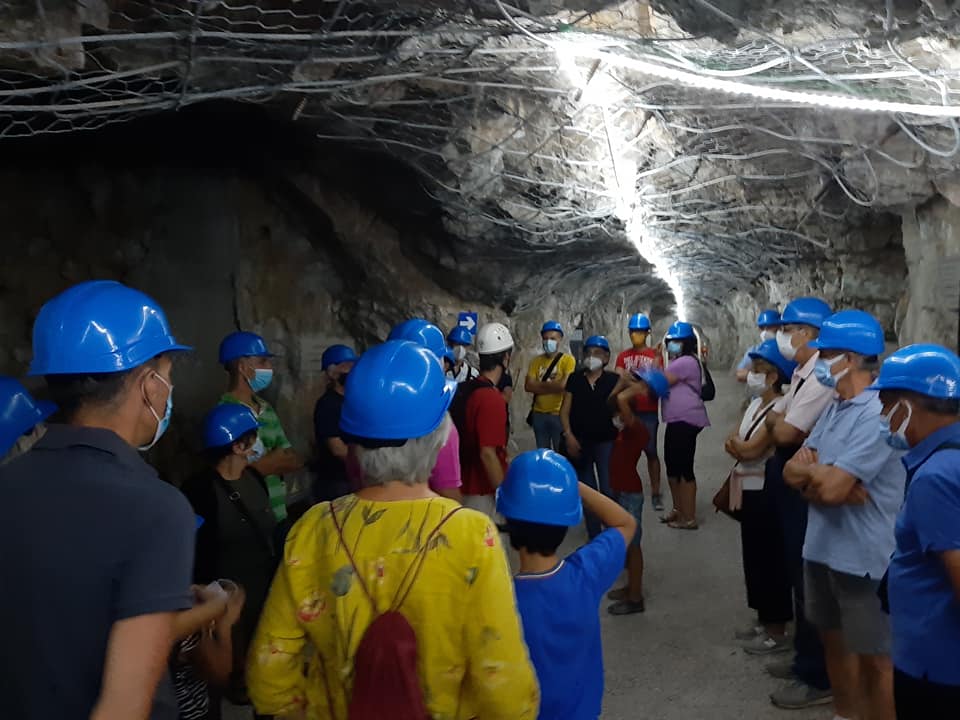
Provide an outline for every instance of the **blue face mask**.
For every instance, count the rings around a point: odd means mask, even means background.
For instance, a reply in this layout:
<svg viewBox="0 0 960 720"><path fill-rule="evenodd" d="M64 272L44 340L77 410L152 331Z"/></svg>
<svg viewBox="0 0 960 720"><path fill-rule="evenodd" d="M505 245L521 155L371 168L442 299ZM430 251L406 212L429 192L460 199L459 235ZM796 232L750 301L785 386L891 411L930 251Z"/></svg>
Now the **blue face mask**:
<svg viewBox="0 0 960 720"><path fill-rule="evenodd" d="M259 392L265 389L271 384L274 370L270 369L265 369L259 368L254 371L255 373L253 378L248 380L248 384L253 392Z"/></svg>
<svg viewBox="0 0 960 720"><path fill-rule="evenodd" d="M667 345L667 350L669 354L674 355L679 355L682 351L683 346L681 342L674 341L670 341Z"/></svg>
<svg viewBox="0 0 960 720"><path fill-rule="evenodd" d="M554 339L547 339L543 341L543 345L544 351L548 354L552 354L556 352L558 348L558 341Z"/></svg>
<svg viewBox="0 0 960 720"><path fill-rule="evenodd" d="M912 417L912 405L906 404L907 414L897 431L892 431L890 427L890 420L900 405L902 401L898 401L891 410L888 415L881 415L881 433L888 445L895 450L902 451L906 451L912 449L906 437L905 433Z"/></svg>
<svg viewBox="0 0 960 720"><path fill-rule="evenodd" d="M837 375L833 375L831 370L833 365L840 361L844 356L840 355L829 360L818 359L815 364L814 374L819 383L825 387L830 388L835 388L839 380L850 370L846 369Z"/></svg>
<svg viewBox="0 0 960 720"><path fill-rule="evenodd" d="M158 416L152 406L147 403L150 410L157 422L157 427L152 441L148 445L137 447L141 452L145 452L151 449L160 439L169 427L171 419L173 406L173 401L172 396L173 388L160 374L154 374L169 390L166 402L165 412L162 418Z"/></svg>

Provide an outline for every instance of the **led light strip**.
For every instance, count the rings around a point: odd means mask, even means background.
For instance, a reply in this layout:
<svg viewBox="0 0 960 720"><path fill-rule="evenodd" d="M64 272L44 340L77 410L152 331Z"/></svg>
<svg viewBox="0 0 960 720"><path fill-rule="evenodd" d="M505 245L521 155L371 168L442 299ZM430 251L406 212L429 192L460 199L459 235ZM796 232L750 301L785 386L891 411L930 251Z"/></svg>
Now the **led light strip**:
<svg viewBox="0 0 960 720"><path fill-rule="evenodd" d="M939 118L960 118L960 106L944 105L929 105L857 98L811 92L795 91L756 85L704 76L691 72L584 46L577 43L564 40L554 43L556 51L582 58L601 61L610 65L633 70L664 79L673 80L684 85L771 101L779 101L831 109L877 113L898 113Z"/></svg>

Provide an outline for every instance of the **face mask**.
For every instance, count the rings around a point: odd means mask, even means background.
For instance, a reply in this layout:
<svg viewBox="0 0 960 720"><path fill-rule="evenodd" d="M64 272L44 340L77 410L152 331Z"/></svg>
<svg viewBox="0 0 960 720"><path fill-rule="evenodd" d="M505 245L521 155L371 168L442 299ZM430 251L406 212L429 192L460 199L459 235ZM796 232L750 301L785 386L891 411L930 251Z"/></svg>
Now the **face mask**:
<svg viewBox="0 0 960 720"><path fill-rule="evenodd" d="M602 359L594 356L591 356L584 359L584 365L588 371L594 372L602 368L604 364Z"/></svg>
<svg viewBox="0 0 960 720"><path fill-rule="evenodd" d="M162 418L158 416L151 404L147 403L151 413L157 421L157 427L152 441L148 445L137 447L142 452L150 450L160 439L169 427L172 413L173 405L172 395L173 387L163 377L156 373L155 375L168 389L165 412Z"/></svg>
<svg viewBox="0 0 960 720"><path fill-rule="evenodd" d="M765 374L761 373L750 372L747 377L746 382L746 386L750 395L753 397L759 397L767 388L767 378Z"/></svg>
<svg viewBox="0 0 960 720"><path fill-rule="evenodd" d="M763 330L760 334L761 343L775 338L776 334L772 331L768 330Z"/></svg>
<svg viewBox="0 0 960 720"><path fill-rule="evenodd" d="M833 375L831 370L834 365L845 357L844 355L838 355L830 360L818 359L816 362L814 372L816 378L820 384L828 388L835 388L839 380L849 372L849 367L837 375Z"/></svg>
<svg viewBox="0 0 960 720"><path fill-rule="evenodd" d="M670 341L672 342L668 342L667 347L668 354L673 355L679 355L682 351L682 343L674 341Z"/></svg>
<svg viewBox="0 0 960 720"><path fill-rule="evenodd" d="M271 384L273 376L273 369L267 369L257 368L254 372L254 376L252 379L248 379L248 383L252 391L256 393L265 389Z"/></svg>
<svg viewBox="0 0 960 720"><path fill-rule="evenodd" d="M906 437L905 433L912 417L912 405L898 401L887 415L881 415L881 432L887 444L895 450L902 451L909 450L911 447ZM907 409L907 414L900 426L896 431L891 431L890 425L890 421L897 409L902 404L906 405Z"/></svg>
<svg viewBox="0 0 960 720"><path fill-rule="evenodd" d="M630 335L632 345L635 349L639 349L645 347L647 343L647 334L643 332L632 332Z"/></svg>
<svg viewBox="0 0 960 720"><path fill-rule="evenodd" d="M796 350L793 346L792 341L792 335L780 330L776 334L776 339L779 351L784 358L790 361L794 360L796 354Z"/></svg>
<svg viewBox="0 0 960 720"><path fill-rule="evenodd" d="M548 354L552 354L556 352L558 348L558 341L554 339L548 339L543 341L543 347L544 351Z"/></svg>
<svg viewBox="0 0 960 720"><path fill-rule="evenodd" d="M456 361L459 362L463 360L466 357L467 351L466 347L461 345L456 345L453 349L453 354Z"/></svg>
<svg viewBox="0 0 960 720"><path fill-rule="evenodd" d="M247 454L248 463L252 464L258 462L265 454L265 448L262 441L259 436L258 436L255 442L248 451Z"/></svg>

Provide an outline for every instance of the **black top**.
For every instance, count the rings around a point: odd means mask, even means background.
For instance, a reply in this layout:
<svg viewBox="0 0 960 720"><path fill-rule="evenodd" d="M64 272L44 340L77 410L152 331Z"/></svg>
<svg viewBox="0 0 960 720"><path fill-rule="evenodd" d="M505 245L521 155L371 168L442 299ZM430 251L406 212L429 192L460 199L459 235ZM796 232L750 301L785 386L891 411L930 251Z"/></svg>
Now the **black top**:
<svg viewBox="0 0 960 720"><path fill-rule="evenodd" d="M579 442L602 442L611 441L616 438L618 432L612 421L612 411L606 403L620 378L615 372L604 371L593 386L587 379L585 371L579 371L571 375L567 382L565 390L573 396L570 411L570 424L572 432Z"/></svg>
<svg viewBox="0 0 960 720"><path fill-rule="evenodd" d="M340 419L344 398L332 386L317 401L314 412L314 425L316 450L314 494L314 500L318 502L332 500L351 491L344 461L331 453L327 443L328 438L341 438Z"/></svg>
<svg viewBox="0 0 960 720"><path fill-rule="evenodd" d="M0 571L0 616L6 619L0 651L0 715L21 720L88 718L99 695L110 631L115 622L141 615L182 610L192 606L190 586L194 549L195 519L188 503L176 488L163 482L138 453L112 431L52 424L33 449L0 468L0 493L6 510L0 523L0 544L3 554ZM178 712L168 677L163 678L151 716L155 720L176 720Z"/></svg>

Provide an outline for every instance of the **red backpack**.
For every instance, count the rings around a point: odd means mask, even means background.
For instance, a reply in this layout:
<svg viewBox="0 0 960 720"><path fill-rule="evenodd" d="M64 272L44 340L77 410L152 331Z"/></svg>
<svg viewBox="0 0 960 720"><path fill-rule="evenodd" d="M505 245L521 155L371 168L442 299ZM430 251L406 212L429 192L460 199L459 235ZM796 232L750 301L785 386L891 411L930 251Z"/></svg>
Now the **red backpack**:
<svg viewBox="0 0 960 720"><path fill-rule="evenodd" d="M363 634L354 659L353 689L348 709L348 720L430 720L417 670L418 658L418 646L415 631L400 610L420 574L428 550L436 546L434 540L442 526L463 507L457 507L445 515L427 538L398 584L396 595L386 610L380 611L351 553L350 546L345 540L340 522L331 503L331 517L353 570L354 576L373 609L375 617Z"/></svg>

